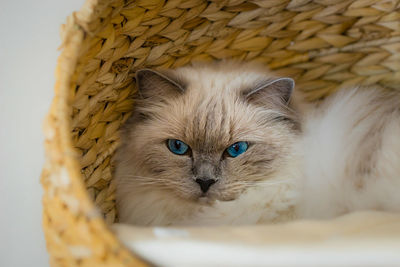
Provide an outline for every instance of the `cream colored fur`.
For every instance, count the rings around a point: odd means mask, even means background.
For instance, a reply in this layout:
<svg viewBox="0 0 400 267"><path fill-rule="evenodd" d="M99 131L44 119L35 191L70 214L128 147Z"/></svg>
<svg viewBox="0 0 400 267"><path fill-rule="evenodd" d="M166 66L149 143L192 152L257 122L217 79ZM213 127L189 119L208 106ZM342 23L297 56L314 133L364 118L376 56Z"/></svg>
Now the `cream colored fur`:
<svg viewBox="0 0 400 267"><path fill-rule="evenodd" d="M227 224L231 225L286 221L296 218L331 218L351 211L369 209L400 211L400 144L400 121L399 116L400 94L387 92L379 88L343 89L320 105L293 113L294 105L281 105L275 88L264 88L247 99L243 99L243 92L275 79L269 72L257 65L225 63L187 67L165 73L166 77L179 87L171 90L169 81L152 84L148 92L142 90L143 98L138 99L136 113L127 124L122 135L122 144L117 153L116 179L117 183L117 205L121 222L142 225L212 225ZM214 167L218 180L210 189L206 196L202 196L191 170L197 161ZM166 139L179 139L191 146L193 151L192 156L180 156L172 154L165 145ZM237 141L248 141L253 144L246 152L236 158L225 158L221 156L225 148ZM146 117L141 121L135 121L140 115ZM296 114L301 114L301 119L296 118ZM158 87L152 92L152 86ZM276 118L288 118L282 121Z"/></svg>

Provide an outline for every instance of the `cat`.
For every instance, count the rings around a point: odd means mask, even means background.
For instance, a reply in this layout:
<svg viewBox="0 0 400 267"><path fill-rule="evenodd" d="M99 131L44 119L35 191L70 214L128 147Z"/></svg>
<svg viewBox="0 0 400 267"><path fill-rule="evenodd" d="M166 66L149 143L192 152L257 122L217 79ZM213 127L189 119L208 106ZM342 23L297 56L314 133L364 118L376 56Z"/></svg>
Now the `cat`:
<svg viewBox="0 0 400 267"><path fill-rule="evenodd" d="M137 93L133 112L121 132L121 144L116 153L115 161L116 199L120 222L146 226L191 225L234 225L282 222L299 218L332 218L355 210L374 209L400 212L400 93L386 90L377 86L342 89L318 104L307 104L294 89L294 80L286 77L277 77L261 65L226 61L204 64L194 64L181 68L157 71L149 69L143 69L136 72Z"/></svg>

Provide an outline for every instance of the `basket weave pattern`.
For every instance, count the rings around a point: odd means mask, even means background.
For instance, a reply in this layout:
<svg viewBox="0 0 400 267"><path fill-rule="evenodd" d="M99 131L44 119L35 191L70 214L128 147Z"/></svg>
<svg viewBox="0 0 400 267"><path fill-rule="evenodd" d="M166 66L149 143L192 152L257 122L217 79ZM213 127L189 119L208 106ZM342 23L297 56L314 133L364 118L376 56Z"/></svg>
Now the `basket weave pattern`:
<svg viewBox="0 0 400 267"><path fill-rule="evenodd" d="M45 126L47 160L43 170L42 183L45 190L43 199L44 209L43 223L52 265L57 266L142 265L141 261L132 256L115 238L106 225L115 221L116 215L114 200L115 186L112 179L112 156L118 144L118 130L128 117L133 106L132 96L135 91L134 74L137 69L145 67L152 68L178 67L196 60L211 60L227 58L236 58L243 61L260 61L280 74L295 78L299 89L303 90L310 100L318 99L334 91L338 86L365 85L377 83L396 90L400 90L400 22L399 1L384 0L380 1L362 0L357 1L325 0L262 1L224 0L207 1L197 0L154 0L122 1L88 0L81 10L69 17L63 28L63 51L58 61L55 95Z"/></svg>

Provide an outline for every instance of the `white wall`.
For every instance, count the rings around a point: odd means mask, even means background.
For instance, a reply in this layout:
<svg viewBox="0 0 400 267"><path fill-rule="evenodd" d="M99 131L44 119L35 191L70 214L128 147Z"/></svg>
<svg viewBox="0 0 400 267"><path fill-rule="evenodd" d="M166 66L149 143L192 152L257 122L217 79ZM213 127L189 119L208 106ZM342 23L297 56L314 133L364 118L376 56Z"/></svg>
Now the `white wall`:
<svg viewBox="0 0 400 267"><path fill-rule="evenodd" d="M48 260L41 225L41 196L42 192L39 182L41 168L44 160L42 126L43 119L48 110L53 94L54 74L60 41L59 28L69 14L80 8L84 0L22 0L18 1L8 0L0 0L0 266L8 267L21 266L48 266Z"/></svg>

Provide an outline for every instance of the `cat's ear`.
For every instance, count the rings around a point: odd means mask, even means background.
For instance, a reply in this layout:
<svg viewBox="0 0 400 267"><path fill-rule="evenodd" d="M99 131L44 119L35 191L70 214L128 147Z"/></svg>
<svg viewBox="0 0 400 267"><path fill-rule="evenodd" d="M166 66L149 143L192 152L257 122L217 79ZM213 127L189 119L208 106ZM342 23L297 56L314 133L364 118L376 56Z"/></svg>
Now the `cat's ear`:
<svg viewBox="0 0 400 267"><path fill-rule="evenodd" d="M294 89L295 83L293 79L289 78L277 78L277 79L261 81L249 90L243 92L243 94L249 102L265 103L269 103L281 105L287 105L289 102Z"/></svg>
<svg viewBox="0 0 400 267"><path fill-rule="evenodd" d="M145 99L149 98L158 97L169 96L175 94L181 94L185 91L183 82L181 81L171 73L166 71L157 71L149 69L144 69L136 71L136 82L140 96Z"/></svg>

